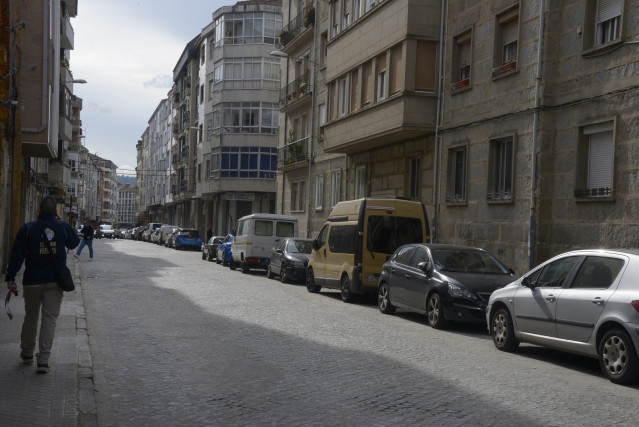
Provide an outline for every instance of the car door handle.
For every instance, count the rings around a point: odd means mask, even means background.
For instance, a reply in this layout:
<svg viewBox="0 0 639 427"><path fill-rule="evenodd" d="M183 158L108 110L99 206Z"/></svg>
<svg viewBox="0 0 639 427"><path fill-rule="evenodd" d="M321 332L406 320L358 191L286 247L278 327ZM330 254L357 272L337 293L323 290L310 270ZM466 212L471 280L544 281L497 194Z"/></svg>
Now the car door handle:
<svg viewBox="0 0 639 427"><path fill-rule="evenodd" d="M408 279L410 279L412 276L409 274L405 274L405 278Z"/></svg>
<svg viewBox="0 0 639 427"><path fill-rule="evenodd" d="M548 295L545 299L550 302L555 302L556 299L554 295L550 294L552 295Z"/></svg>
<svg viewBox="0 0 639 427"><path fill-rule="evenodd" d="M604 301L599 297L598 297L594 299L593 298L592 303L598 306L602 306L604 303Z"/></svg>
<svg viewBox="0 0 639 427"><path fill-rule="evenodd" d="M394 273L396 272L396 269L395 268L391 268L391 272Z"/></svg>

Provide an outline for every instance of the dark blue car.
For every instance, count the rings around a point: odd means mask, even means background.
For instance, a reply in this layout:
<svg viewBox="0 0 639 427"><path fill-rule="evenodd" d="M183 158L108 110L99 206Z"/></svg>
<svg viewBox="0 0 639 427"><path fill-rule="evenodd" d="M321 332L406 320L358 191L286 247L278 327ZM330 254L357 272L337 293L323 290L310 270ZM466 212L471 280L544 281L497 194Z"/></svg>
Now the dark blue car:
<svg viewBox="0 0 639 427"><path fill-rule="evenodd" d="M177 250L182 249L186 249L201 250L202 240L199 234L199 231L195 229L185 229L178 229L172 236L173 241L172 242L173 247Z"/></svg>

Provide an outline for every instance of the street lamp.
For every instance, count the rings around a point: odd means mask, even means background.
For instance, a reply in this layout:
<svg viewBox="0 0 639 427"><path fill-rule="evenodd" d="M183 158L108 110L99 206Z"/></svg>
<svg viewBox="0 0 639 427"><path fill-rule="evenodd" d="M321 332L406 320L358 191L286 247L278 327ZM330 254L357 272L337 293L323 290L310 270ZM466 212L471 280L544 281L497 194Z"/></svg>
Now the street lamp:
<svg viewBox="0 0 639 427"><path fill-rule="evenodd" d="M311 185L313 156L313 144L315 137L315 120L316 98L316 88L317 73L320 65L315 61L307 58L291 56L278 50L270 52L271 56L289 59L293 59L307 62L313 64L312 87L310 88L311 92L311 129L309 141L309 147L308 178L307 180L308 184L307 199L308 197L307 208L307 232L306 237L310 239L311 219L311 198L310 196L312 187ZM313 46L313 55L315 55L316 49L316 39L315 35L316 31L314 31Z"/></svg>
<svg viewBox="0 0 639 427"><path fill-rule="evenodd" d="M87 80L83 79L75 79L71 80L61 81L62 84L70 83L85 84L87 83Z"/></svg>

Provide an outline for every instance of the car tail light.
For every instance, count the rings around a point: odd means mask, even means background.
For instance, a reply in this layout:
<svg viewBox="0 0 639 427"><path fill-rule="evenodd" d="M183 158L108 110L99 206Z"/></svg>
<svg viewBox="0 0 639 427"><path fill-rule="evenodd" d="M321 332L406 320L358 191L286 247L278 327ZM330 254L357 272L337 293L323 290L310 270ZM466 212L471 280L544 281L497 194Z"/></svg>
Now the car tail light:
<svg viewBox="0 0 639 427"><path fill-rule="evenodd" d="M636 300L631 302L632 306L634 307L637 312L639 312L639 300Z"/></svg>

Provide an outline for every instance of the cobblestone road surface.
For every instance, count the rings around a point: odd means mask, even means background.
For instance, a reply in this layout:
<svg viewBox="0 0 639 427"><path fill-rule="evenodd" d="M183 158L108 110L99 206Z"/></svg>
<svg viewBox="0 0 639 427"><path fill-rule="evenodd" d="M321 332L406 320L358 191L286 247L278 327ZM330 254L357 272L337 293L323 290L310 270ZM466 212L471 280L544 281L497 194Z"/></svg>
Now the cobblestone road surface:
<svg viewBox="0 0 639 427"><path fill-rule="evenodd" d="M286 284L267 279L264 272L241 273L201 259L199 252L177 251L142 242L118 240L104 243L94 262L81 262L86 314L94 369L99 425L353 425L392 426L403 425L638 425L639 387L624 387L612 384L600 374L597 361L525 345L515 355L497 351L483 328L454 327L440 332L427 327L423 317L406 313L385 317L371 301L343 304L338 293L323 290L319 295L307 293L304 284Z"/></svg>

